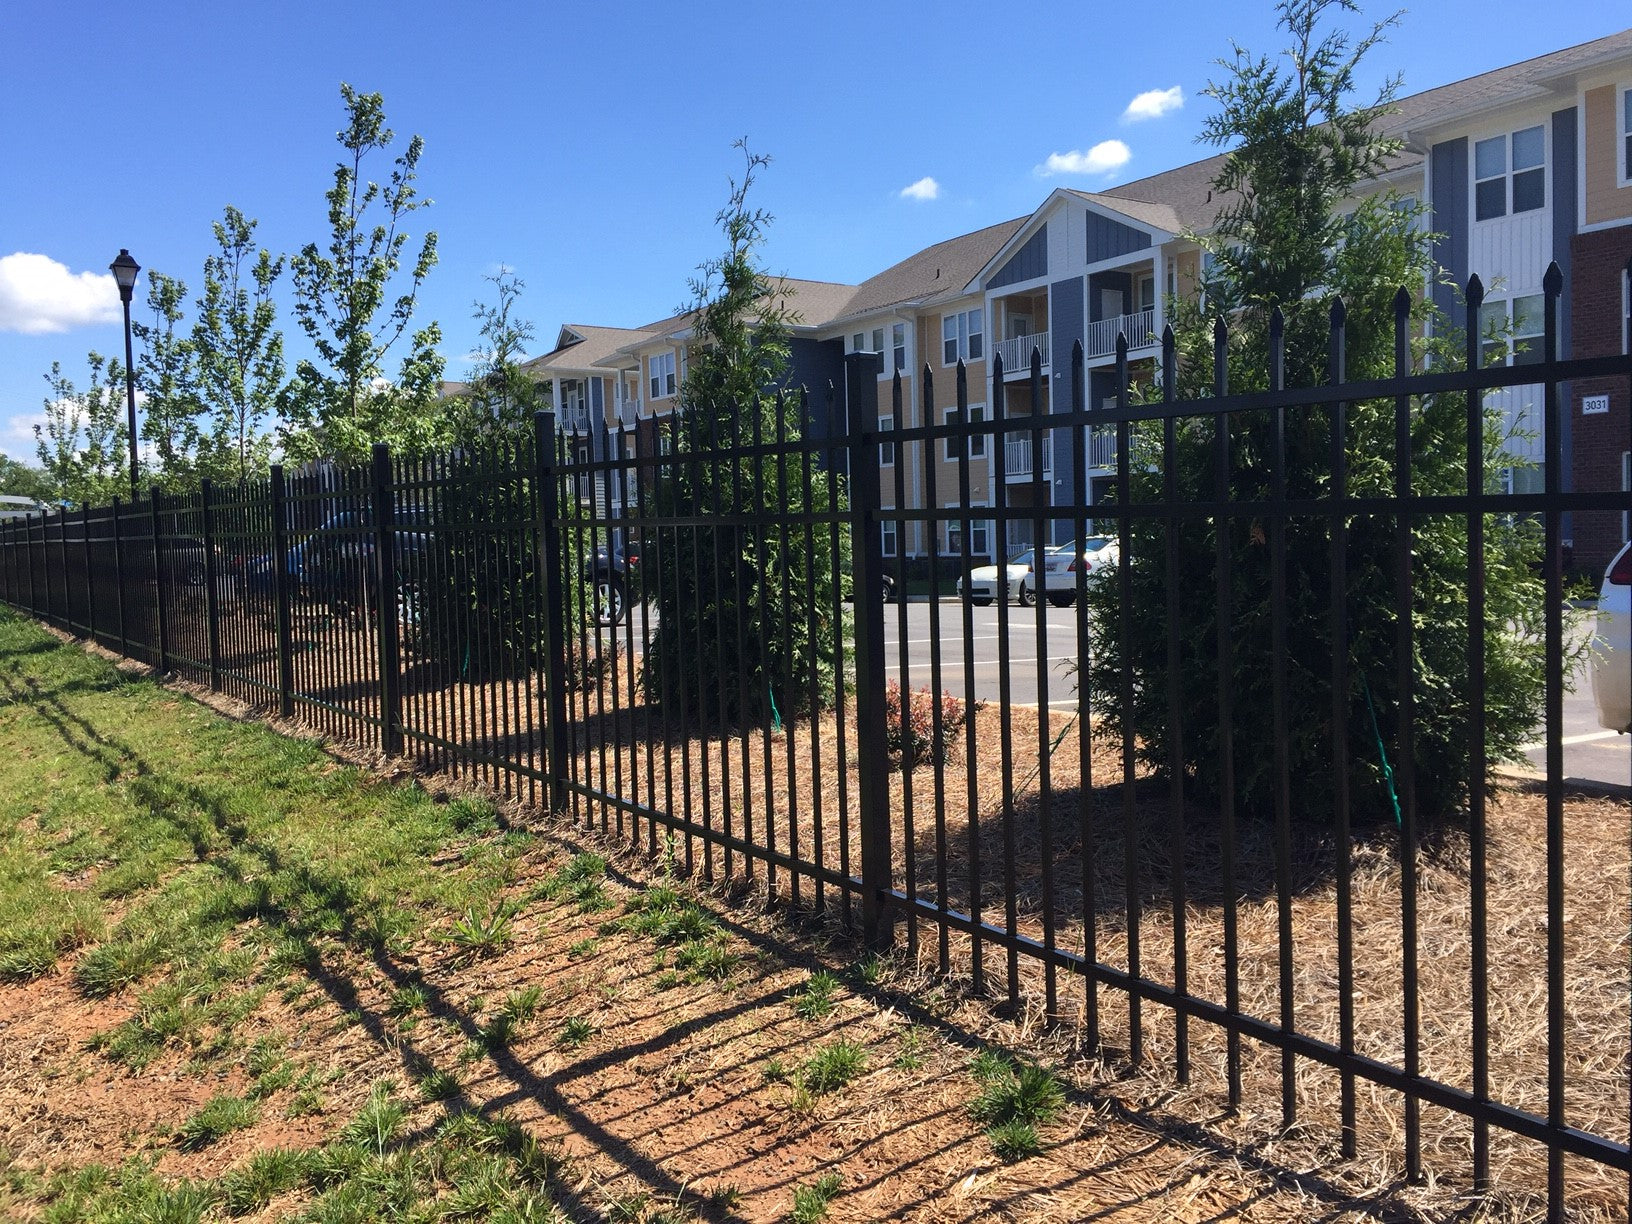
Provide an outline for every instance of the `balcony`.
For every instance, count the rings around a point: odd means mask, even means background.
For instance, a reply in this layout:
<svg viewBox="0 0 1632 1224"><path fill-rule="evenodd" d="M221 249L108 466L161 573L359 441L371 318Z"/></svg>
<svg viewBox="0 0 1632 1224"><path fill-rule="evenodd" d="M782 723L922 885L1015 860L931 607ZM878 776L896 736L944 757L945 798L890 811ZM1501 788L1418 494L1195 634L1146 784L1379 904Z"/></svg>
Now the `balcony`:
<svg viewBox="0 0 1632 1224"><path fill-rule="evenodd" d="M1034 347L1039 353L1042 366L1046 368L1050 362L1050 337L1047 331L1000 341L996 345L996 355L1002 359L1005 378L1022 376L1029 373Z"/></svg>
<svg viewBox="0 0 1632 1224"><path fill-rule="evenodd" d="M1130 351L1156 344L1155 321L1155 309L1151 308L1134 313L1115 316L1088 325L1084 346L1086 359L1101 358L1115 354L1118 333L1126 334Z"/></svg>
<svg viewBox="0 0 1632 1224"><path fill-rule="evenodd" d="M586 407L569 404L563 408L560 417L560 428L565 431L572 432L587 432L589 427L589 415Z"/></svg>
<svg viewBox="0 0 1632 1224"><path fill-rule="evenodd" d="M1034 475L1032 451L1032 437L1009 437L1004 440L1004 453L1007 479L1030 478ZM1052 474L1052 447L1049 434L1045 431L1043 435L1042 473L1046 476Z"/></svg>
<svg viewBox="0 0 1632 1224"><path fill-rule="evenodd" d="M1088 436L1088 467L1093 468L1115 467L1117 463L1117 431L1115 426L1098 426L1090 429Z"/></svg>
<svg viewBox="0 0 1632 1224"><path fill-rule="evenodd" d="M621 425L626 428L631 428L635 425L638 415L640 405L638 400L626 400L618 406L618 418Z"/></svg>

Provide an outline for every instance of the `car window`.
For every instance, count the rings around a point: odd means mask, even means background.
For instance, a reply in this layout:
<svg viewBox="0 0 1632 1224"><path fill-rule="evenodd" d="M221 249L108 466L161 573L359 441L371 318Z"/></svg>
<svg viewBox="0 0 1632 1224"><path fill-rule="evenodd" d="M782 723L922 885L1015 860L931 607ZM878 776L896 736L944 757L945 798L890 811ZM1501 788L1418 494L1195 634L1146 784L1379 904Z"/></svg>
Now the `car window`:
<svg viewBox="0 0 1632 1224"><path fill-rule="evenodd" d="M1013 565L1030 565L1033 554L1033 550L1029 548L1016 554L1008 560L1008 564Z"/></svg>
<svg viewBox="0 0 1632 1224"><path fill-rule="evenodd" d="M1084 544L1084 551L1093 552L1097 552L1109 546L1112 542L1110 539L1103 537L1089 538Z"/></svg>

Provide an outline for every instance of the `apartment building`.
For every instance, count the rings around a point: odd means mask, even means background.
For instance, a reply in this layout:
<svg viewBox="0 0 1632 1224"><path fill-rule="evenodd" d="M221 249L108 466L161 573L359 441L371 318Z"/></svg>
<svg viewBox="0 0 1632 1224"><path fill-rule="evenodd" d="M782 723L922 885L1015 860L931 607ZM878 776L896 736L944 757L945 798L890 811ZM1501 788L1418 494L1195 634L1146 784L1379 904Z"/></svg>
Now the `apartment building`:
<svg viewBox="0 0 1632 1224"><path fill-rule="evenodd" d="M1084 347L1089 409L1114 401L1115 341L1127 335L1135 376L1148 377L1156 359L1168 301L1195 293L1204 256L1191 235L1207 233L1219 211L1211 189L1222 159L1216 156L1099 192L1055 189L1032 214L928 246L858 285L786 280L791 308L800 312L789 382L811 390L809 430L826 434L828 388L843 388L842 355L860 351L883 355L878 411L885 429L894 424L893 377L902 374L901 425L912 428L953 409L957 362L965 362L972 415L1029 416L1069 410L1069 359L1075 343ZM1632 29L1400 99L1383 128L1405 145L1375 185L1423 202L1443 275L1426 288L1454 323L1465 315L1459 287L1477 273L1487 290L1479 326L1511 331L1513 346L1487 345L1487 359L1523 363L1540 357L1543 273L1556 260L1566 276L1560 339L1563 357L1627 351L1632 296ZM635 329L564 328L558 349L531 365L557 379L563 423L583 419L605 437L620 429L638 454L660 445L656 423L673 410L685 367L691 321L684 316ZM1632 486L1632 405L1625 383L1596 379L1567 388L1562 479L1565 489L1617 489ZM1003 457L1009 506L1029 507L1038 463L1049 503L1068 503L1079 463L1093 501L1107 493L1115 465L1114 430L1046 431L1035 455L1030 436L1009 439ZM885 504L957 503L958 458L941 447L931 459L881 448ZM1518 387L1494 393L1519 461L1503 475L1511 491L1537 490L1544 478L1539 389ZM1567 545L1582 569L1600 569L1629 532L1623 515L1580 513L1566 524ZM1030 543L1031 522L1015 522L1004 539L982 524L964 541L947 527L938 549L984 559ZM971 450L971 505L991 504L997 457L978 439ZM924 526L914 523L904 539L885 537L885 555L905 560L928 553ZM1049 542L1064 541L1072 525L1063 519L1048 525ZM1043 375L1034 401L1030 366L1035 355Z"/></svg>

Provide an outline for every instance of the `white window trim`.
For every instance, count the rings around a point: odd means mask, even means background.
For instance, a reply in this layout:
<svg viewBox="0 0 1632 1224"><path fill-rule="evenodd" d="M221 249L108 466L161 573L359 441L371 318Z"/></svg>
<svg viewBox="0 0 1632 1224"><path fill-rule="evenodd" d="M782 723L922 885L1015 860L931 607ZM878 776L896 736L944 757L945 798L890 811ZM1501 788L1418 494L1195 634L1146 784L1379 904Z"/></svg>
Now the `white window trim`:
<svg viewBox="0 0 1632 1224"><path fill-rule="evenodd" d="M969 460L972 465L987 458L986 436L971 436L967 438L969 453ZM954 437L948 436L943 439L942 462L955 465L959 460L959 456L953 449ZM986 421L986 403L967 404L971 426ZM958 409L956 405L942 409L944 426L952 426ZM981 448L978 454L975 449L977 445Z"/></svg>
<svg viewBox="0 0 1632 1224"><path fill-rule="evenodd" d="M1515 346L1520 342L1526 342L1532 347L1528 350L1538 354L1530 364L1543 360L1540 353L1545 340L1545 315L1543 315L1543 329L1534 333L1519 333L1510 331L1506 337L1508 349L1502 362L1502 367L1509 367L1515 364ZM1484 300L1480 309L1501 307L1509 329L1514 321L1513 307L1516 300L1524 298L1541 298L1545 311L1545 293L1517 293L1510 296ZM1484 346L1487 342L1481 326L1480 347L1482 368L1492 368L1484 358Z"/></svg>
<svg viewBox="0 0 1632 1224"><path fill-rule="evenodd" d="M969 516L971 532L965 555L972 557L981 556L989 560L993 560L992 538L995 533L993 521L972 515ZM974 545L975 532L983 532L986 537L986 547L982 550L975 550ZM983 500L970 500L970 510L985 508L987 503Z"/></svg>
<svg viewBox="0 0 1632 1224"><path fill-rule="evenodd" d="M898 523L893 520L880 520L881 536L881 551L883 556L892 558L897 556ZM893 507L881 507L881 509L893 509Z"/></svg>
<svg viewBox="0 0 1632 1224"><path fill-rule="evenodd" d="M1524 211L1550 215L1553 204L1553 185L1548 174L1554 163L1551 123L1545 120L1470 137L1468 147L1468 217L1470 224L1476 226L1509 220L1518 215L1513 208L1513 178L1516 172L1513 164L1512 141L1515 134L1537 128L1541 129L1543 140L1543 159L1539 167L1527 167L1526 171L1540 168L1542 172L1544 196L1541 208ZM1477 145L1499 137L1504 140L1505 161L1504 180L1504 211L1499 215L1481 220L1477 214L1477 187L1481 181L1477 172Z"/></svg>
<svg viewBox="0 0 1632 1224"><path fill-rule="evenodd" d="M902 374L904 380L912 374L910 329L904 322L890 322L885 327L887 344L885 353L880 354L885 357L880 377L890 379L898 372ZM901 364L896 365L894 335L897 328L902 332L901 357Z"/></svg>
<svg viewBox="0 0 1632 1224"><path fill-rule="evenodd" d="M647 360L648 377L646 381L647 388L651 389L654 381L657 385L650 398L654 400L672 398L677 392L675 353L672 349L650 356Z"/></svg>
<svg viewBox="0 0 1632 1224"><path fill-rule="evenodd" d="M895 444L893 440L879 442L879 466L893 468L895 464ZM895 416L891 414L880 414L878 425L880 434L892 434L895 430Z"/></svg>
<svg viewBox="0 0 1632 1224"><path fill-rule="evenodd" d="M975 360L984 361L991 346L985 343L987 336L985 307L984 303L961 311L955 311L942 315L940 347L942 368L952 368L961 360L967 364ZM974 359L969 356L968 339L973 333L967 328L967 318L972 315L978 317L981 325L982 355ZM945 349L947 338L945 334L945 323L948 318L957 320L956 357L951 361L947 361Z"/></svg>
<svg viewBox="0 0 1632 1224"><path fill-rule="evenodd" d="M1632 125L1628 121L1628 98L1632 93L1632 84L1616 88L1615 129L1617 133L1616 150L1617 185L1620 188L1632 187L1632 167L1627 151L1627 141L1632 132Z"/></svg>

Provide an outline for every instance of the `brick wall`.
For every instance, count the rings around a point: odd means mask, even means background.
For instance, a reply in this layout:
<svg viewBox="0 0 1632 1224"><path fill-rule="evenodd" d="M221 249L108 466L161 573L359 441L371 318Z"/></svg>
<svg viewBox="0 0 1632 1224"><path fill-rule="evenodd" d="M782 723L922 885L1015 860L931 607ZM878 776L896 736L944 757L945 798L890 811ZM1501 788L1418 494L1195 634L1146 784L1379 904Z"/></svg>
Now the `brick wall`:
<svg viewBox="0 0 1632 1224"><path fill-rule="evenodd" d="M1632 252L1632 225L1576 235L1572 240L1572 281L1570 298L1573 356L1582 357L1622 352L1623 337L1623 274ZM1622 486L1622 455L1632 437L1632 411L1626 378L1581 380L1572 385L1566 410L1571 414L1573 430L1573 487L1578 491L1616 490ZM1600 575L1622 542L1621 515L1614 513L1577 512L1573 517L1574 565ZM1584 397L1608 394L1609 413L1601 415L1581 415Z"/></svg>

